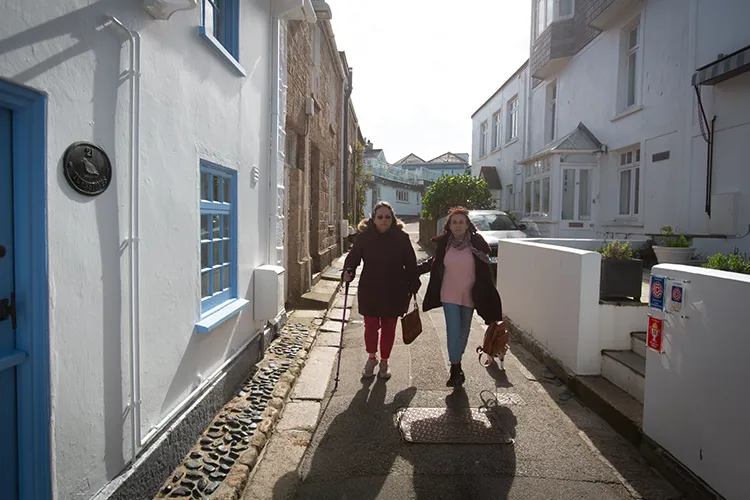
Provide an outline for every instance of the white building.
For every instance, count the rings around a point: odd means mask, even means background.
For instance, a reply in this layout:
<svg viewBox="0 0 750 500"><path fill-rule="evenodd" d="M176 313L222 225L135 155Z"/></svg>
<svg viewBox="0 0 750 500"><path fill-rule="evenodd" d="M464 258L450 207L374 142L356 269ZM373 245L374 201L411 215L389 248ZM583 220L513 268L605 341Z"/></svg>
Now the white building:
<svg viewBox="0 0 750 500"><path fill-rule="evenodd" d="M455 153L447 152L430 160L426 161L415 154L411 153L393 164L394 168L417 173L424 181L433 182L445 175L461 175L466 173L470 173L469 154L465 153Z"/></svg>
<svg viewBox="0 0 750 500"><path fill-rule="evenodd" d="M417 217L421 214L422 208L422 197L424 193L424 188L422 183L417 184L408 182L404 182L377 175L373 175L371 186L365 193L365 216L369 217L374 206L379 202L384 201L389 203L393 208L398 218L408 217L411 218Z"/></svg>
<svg viewBox="0 0 750 500"><path fill-rule="evenodd" d="M4 499L19 499L150 498L223 403L223 391L234 392L257 360L272 319L283 319L283 272L263 266L281 261L278 201L283 199L280 162L283 158L284 99L278 82L284 71L278 48L284 44L284 17L315 17L306 1L225 1L215 13L209 0L179 3L156 0L110 2L26 0L16 8L3 7L0 21L0 197L0 299L10 299L0 310L0 475ZM163 432L179 418L180 430L167 441ZM257 295L253 289L263 283L270 288Z"/></svg>
<svg viewBox="0 0 750 500"><path fill-rule="evenodd" d="M490 182L497 208L508 211L522 211L521 197L523 181L520 163L524 158L524 129L526 122L524 112L527 99L528 69L528 60L519 69L504 82L492 96L479 107L472 116L472 176L481 176ZM499 187L495 187L496 177L499 178Z"/></svg>
<svg viewBox="0 0 750 500"><path fill-rule="evenodd" d="M529 68L530 100L524 112L528 117L523 164L523 212L526 219L537 223L542 234L554 237L612 236L642 238L659 233L662 226L671 225L678 232L693 235L698 252L730 251L736 247L750 252L750 238L735 238L747 233L750 222L750 203L746 199L750 181L743 147L750 130L750 83L746 52L750 39L744 24L750 16L750 4L741 0L665 0L661 1L613 0L602 1L540 0L533 7ZM475 152L492 136L481 127L489 117L473 119ZM712 117L716 115L711 162L706 159ZM706 118L703 124L697 96L699 91Z"/></svg>
<svg viewBox="0 0 750 500"><path fill-rule="evenodd" d="M391 204L398 217L417 217L421 214L422 206L422 197L425 191L423 173L421 169L410 170L393 166L389 164L382 149L373 149L372 144L368 141L366 150L363 154L363 161L366 173L371 175L370 185L365 193L365 217L369 217L373 208L378 202L385 201Z"/></svg>

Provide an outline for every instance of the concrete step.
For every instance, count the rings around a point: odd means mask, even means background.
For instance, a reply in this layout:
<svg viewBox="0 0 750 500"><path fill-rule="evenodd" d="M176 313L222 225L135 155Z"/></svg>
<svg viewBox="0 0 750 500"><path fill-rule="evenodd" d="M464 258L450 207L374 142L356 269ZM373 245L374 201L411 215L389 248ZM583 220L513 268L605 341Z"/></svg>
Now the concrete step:
<svg viewBox="0 0 750 500"><path fill-rule="evenodd" d="M601 376L578 376L575 383L575 391L583 403L602 417L617 431L632 443L638 445L641 439L643 405L630 395Z"/></svg>
<svg viewBox="0 0 750 500"><path fill-rule="evenodd" d="M336 281L321 280L310 289L307 293L303 294L299 301L298 309L328 310L332 304L336 297L339 289L340 282Z"/></svg>
<svg viewBox="0 0 750 500"><path fill-rule="evenodd" d="M313 287L318 284L321 280L323 275L322 272L313 273L313 274L311 278L311 287Z"/></svg>
<svg viewBox="0 0 750 500"><path fill-rule="evenodd" d="M334 281L340 281L341 277L342 269L335 267L331 265L321 272L321 279L325 280Z"/></svg>
<svg viewBox="0 0 750 500"><path fill-rule="evenodd" d="M631 350L636 354L644 358L645 360L647 347L646 346L646 332L631 332Z"/></svg>
<svg viewBox="0 0 750 500"><path fill-rule="evenodd" d="M632 351L622 351L604 350L602 353L602 376L632 396L642 404L644 400L645 382L645 368L646 364L645 359Z"/></svg>

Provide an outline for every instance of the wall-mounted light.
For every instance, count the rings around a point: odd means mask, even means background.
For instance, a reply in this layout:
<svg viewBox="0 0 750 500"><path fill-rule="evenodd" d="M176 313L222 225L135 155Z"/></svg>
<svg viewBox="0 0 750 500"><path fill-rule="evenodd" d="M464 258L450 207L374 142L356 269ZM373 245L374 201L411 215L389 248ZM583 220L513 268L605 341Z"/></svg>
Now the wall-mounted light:
<svg viewBox="0 0 750 500"><path fill-rule="evenodd" d="M141 0L141 5L150 15L156 19L165 20L169 20L174 13L181 11L192 10L198 6L198 0L186 0L186 2L177 3L164 0Z"/></svg>

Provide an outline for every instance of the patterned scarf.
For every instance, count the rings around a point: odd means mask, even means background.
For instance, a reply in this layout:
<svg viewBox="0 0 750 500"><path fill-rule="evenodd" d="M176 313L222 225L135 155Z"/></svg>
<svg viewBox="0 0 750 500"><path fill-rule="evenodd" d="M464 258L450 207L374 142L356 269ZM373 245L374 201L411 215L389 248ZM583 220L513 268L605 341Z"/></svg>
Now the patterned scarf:
<svg viewBox="0 0 750 500"><path fill-rule="evenodd" d="M471 248L472 253L480 260L485 263L490 264L489 256L483 252L475 248L471 243L471 235L469 231L467 231L462 238L458 239L454 237L453 233L450 233L448 241L448 245L446 251L452 248L460 251L466 248L467 246Z"/></svg>
<svg viewBox="0 0 750 500"><path fill-rule="evenodd" d="M459 251L465 249L470 243L470 234L467 230L460 239L457 239L451 231L449 238L448 244L450 248L454 248Z"/></svg>

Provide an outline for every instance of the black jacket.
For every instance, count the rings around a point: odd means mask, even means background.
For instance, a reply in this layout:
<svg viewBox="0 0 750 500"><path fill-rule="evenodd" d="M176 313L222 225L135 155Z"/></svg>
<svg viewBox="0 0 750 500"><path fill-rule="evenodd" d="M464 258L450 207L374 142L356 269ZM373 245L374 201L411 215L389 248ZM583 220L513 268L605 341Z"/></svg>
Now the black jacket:
<svg viewBox="0 0 750 500"><path fill-rule="evenodd" d="M421 284L417 275L416 256L409 237L396 222L386 233L379 233L371 221L362 226L354 245L345 261L344 268L354 272L361 262L364 261L364 268L362 272L358 290L358 299L359 311L363 316L384 317L388 318L402 316L407 310L411 296L417 292Z"/></svg>
<svg viewBox="0 0 750 500"><path fill-rule="evenodd" d="M475 281L472 291L472 298L477 313L488 325L493 322L502 320L502 302L493 280L493 274L489 263L485 262L474 255L475 269ZM440 298L444 268L444 261L448 240L449 233L445 233L431 239L436 243L435 256L418 265L418 271L420 275L430 272L431 276L423 304L423 312L443 306ZM490 247L479 234L471 234L471 245L477 250L489 255Z"/></svg>

